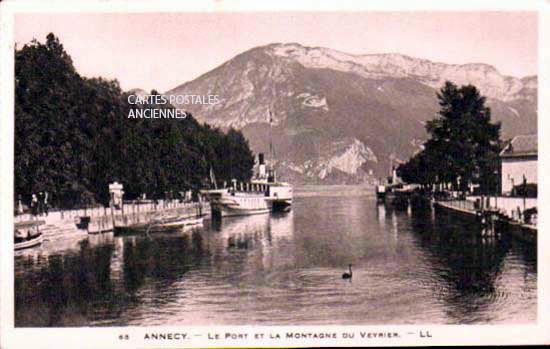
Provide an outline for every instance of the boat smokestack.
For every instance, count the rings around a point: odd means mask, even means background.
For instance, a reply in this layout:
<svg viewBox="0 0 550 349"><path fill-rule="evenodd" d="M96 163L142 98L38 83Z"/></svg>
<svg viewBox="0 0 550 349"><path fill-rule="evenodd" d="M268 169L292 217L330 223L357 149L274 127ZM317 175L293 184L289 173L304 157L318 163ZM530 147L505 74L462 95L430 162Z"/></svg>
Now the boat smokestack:
<svg viewBox="0 0 550 349"><path fill-rule="evenodd" d="M266 167L265 163L264 154L263 153L259 153L258 158L258 177L261 178L265 178L266 176Z"/></svg>

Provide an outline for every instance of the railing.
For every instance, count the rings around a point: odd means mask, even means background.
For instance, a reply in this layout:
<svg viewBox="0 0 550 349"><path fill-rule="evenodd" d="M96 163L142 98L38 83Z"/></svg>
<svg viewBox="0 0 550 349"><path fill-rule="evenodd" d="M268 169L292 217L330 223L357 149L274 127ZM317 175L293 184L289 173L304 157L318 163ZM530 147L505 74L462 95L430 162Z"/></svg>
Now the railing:
<svg viewBox="0 0 550 349"><path fill-rule="evenodd" d="M489 206L498 210L511 219L517 221L521 221L524 219L523 215L523 211L533 208L537 208L537 198L524 198L526 199L515 197L504 197L501 196L497 197L489 197ZM475 200L479 198L475 196L471 196L467 198L470 200ZM532 224L536 222L536 217L532 220Z"/></svg>
<svg viewBox="0 0 550 349"><path fill-rule="evenodd" d="M528 198L524 200L520 198L496 197L491 197L489 198L484 198L484 210L498 211L501 216L505 216L513 221L532 225L537 227L537 213L532 213L530 214L525 211L537 207L537 198ZM440 200L441 204L444 205L461 210L468 211L473 213L481 209L482 201L480 197L468 197L468 200L458 200L454 199Z"/></svg>
<svg viewBox="0 0 550 349"><path fill-rule="evenodd" d="M34 216L28 213L20 215L14 216L14 222L19 222L34 219L38 219L45 220L47 224L58 221L68 220L73 221L79 217L88 216L94 218L111 217L111 207L97 206L93 207L71 210L64 210L50 211L48 215ZM126 202L123 207L113 210L115 215L119 215L123 212L125 214L152 212L172 209L196 207L200 203L196 202L180 202L176 200L169 201L159 200L156 204L152 202L145 203L133 202ZM206 205L203 201L201 204Z"/></svg>

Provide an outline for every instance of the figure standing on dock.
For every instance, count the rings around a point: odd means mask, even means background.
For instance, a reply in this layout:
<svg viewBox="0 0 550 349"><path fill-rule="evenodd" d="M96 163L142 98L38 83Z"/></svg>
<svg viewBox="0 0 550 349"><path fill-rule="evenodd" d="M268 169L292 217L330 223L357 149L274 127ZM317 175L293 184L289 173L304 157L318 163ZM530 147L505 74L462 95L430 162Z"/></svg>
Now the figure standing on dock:
<svg viewBox="0 0 550 349"><path fill-rule="evenodd" d="M44 194L41 190L38 195L38 213L41 217L44 211Z"/></svg>
<svg viewBox="0 0 550 349"><path fill-rule="evenodd" d="M38 199L35 193L32 194L31 203L31 211L32 215L36 216L38 213Z"/></svg>
<svg viewBox="0 0 550 349"><path fill-rule="evenodd" d="M43 209L46 216L48 216L49 209L48 198L48 192L44 192L44 198Z"/></svg>
<svg viewBox="0 0 550 349"><path fill-rule="evenodd" d="M24 212L22 201L22 198L20 193L18 196L17 213L18 214L23 214Z"/></svg>

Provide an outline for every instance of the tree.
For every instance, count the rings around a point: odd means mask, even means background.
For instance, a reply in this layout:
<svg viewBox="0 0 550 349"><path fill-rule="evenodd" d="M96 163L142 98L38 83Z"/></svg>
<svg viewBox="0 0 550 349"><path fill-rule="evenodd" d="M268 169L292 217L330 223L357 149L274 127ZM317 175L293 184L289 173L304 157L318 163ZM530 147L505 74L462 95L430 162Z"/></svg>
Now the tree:
<svg viewBox="0 0 550 349"><path fill-rule="evenodd" d="M124 184L127 198L135 198L146 192L149 197L161 196L165 193L200 189L212 165L217 177L219 170L221 180L230 180L232 176L241 181L249 180L254 159L246 140L240 131L231 130L227 133L199 124L190 113L186 119L128 119L130 108L173 109L172 105L162 104L129 105L127 93L122 92L117 81L81 77L75 69L70 57L54 34L49 34L45 45L35 40L15 52L15 199L21 194L27 204L30 200L31 193L48 190L56 206L68 208L93 203L107 204L109 200L108 183L115 180ZM154 89L150 94L159 94Z"/></svg>
<svg viewBox="0 0 550 349"><path fill-rule="evenodd" d="M453 183L456 188L464 190L469 183L478 183L484 191L489 192L495 189L497 181L494 174L497 166L498 154L500 147L500 124L491 124L491 110L485 104L486 98L481 96L476 87L471 85L463 86L459 88L451 82L447 81L441 90L436 94L441 108L436 119L427 122L426 128L431 137L424 145L424 150L400 167L399 171L405 178L423 183L434 181Z"/></svg>

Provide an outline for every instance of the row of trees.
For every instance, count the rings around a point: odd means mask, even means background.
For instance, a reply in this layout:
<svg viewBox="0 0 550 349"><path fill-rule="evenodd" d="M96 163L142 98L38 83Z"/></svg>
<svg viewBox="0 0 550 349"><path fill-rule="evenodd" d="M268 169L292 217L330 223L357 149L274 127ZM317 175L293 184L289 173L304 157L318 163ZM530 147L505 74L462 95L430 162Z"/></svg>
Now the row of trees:
<svg viewBox="0 0 550 349"><path fill-rule="evenodd" d="M145 192L150 197L162 197L164 193L203 188L212 168L219 182L234 178L244 182L251 177L254 158L247 141L240 132L232 129L226 133L206 125L201 125L190 115L185 119L128 119L130 108L139 108L139 105L130 105L127 100L128 94L121 91L118 82L97 78L90 79L80 76L75 69L71 59L57 38L50 33L45 44L33 41L15 52L15 195L28 203L31 193L47 191L58 207L71 207L98 202L106 204L108 200L108 183L116 180L123 183L129 199ZM146 105L142 108L174 108L170 105Z"/></svg>
<svg viewBox="0 0 550 349"><path fill-rule="evenodd" d="M493 193L497 190L499 181L498 171L499 171L498 155L501 148L500 133L500 123L495 124L491 122L491 110L485 104L485 97L481 96L477 88L471 85L459 87L451 82L446 82L437 95L439 101L440 109L437 117L426 124L426 129L430 137L424 144L424 149L415 155L407 162L399 166L397 170L399 176L406 182L428 185L442 183L451 183L456 190L465 190L470 183L479 184L481 192Z"/></svg>

